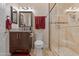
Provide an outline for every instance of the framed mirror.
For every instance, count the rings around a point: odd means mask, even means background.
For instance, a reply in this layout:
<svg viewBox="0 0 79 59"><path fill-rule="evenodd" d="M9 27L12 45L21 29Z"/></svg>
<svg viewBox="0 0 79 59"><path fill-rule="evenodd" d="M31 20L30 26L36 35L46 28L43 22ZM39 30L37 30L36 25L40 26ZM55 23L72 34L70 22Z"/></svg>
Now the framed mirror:
<svg viewBox="0 0 79 59"><path fill-rule="evenodd" d="M32 12L24 12L20 11L19 14L19 27L26 27L26 28L31 30L32 24Z"/></svg>
<svg viewBox="0 0 79 59"><path fill-rule="evenodd" d="M15 9L11 6L11 17L12 23L18 24L17 23L17 10Z"/></svg>

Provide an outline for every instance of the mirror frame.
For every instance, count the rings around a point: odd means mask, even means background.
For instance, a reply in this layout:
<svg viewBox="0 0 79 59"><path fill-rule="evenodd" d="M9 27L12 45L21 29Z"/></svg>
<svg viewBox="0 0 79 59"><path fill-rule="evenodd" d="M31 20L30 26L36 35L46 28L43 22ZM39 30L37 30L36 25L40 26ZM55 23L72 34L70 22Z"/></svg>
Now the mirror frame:
<svg viewBox="0 0 79 59"><path fill-rule="evenodd" d="M12 23L18 24L17 23L17 11L13 11L13 7L11 5L10 9L11 7L11 17ZM14 22L13 17L13 13L16 13L16 20Z"/></svg>
<svg viewBox="0 0 79 59"><path fill-rule="evenodd" d="M33 23L33 13L29 11L30 12L20 11L19 12L19 27L21 27L20 24L20 13L31 13L31 25L30 28L31 26L30 31L32 29Z"/></svg>

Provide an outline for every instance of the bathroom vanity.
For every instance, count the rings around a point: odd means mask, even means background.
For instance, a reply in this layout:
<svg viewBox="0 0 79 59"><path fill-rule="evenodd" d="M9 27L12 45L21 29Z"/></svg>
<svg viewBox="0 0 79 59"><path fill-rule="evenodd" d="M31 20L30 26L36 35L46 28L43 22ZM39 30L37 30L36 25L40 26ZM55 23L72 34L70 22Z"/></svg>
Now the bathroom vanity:
<svg viewBox="0 0 79 59"><path fill-rule="evenodd" d="M31 32L30 31L26 32L28 31L20 31L22 30L15 31L11 30L9 33L10 43L10 53L20 52L24 53L22 52L26 53L30 52L32 47L32 41Z"/></svg>

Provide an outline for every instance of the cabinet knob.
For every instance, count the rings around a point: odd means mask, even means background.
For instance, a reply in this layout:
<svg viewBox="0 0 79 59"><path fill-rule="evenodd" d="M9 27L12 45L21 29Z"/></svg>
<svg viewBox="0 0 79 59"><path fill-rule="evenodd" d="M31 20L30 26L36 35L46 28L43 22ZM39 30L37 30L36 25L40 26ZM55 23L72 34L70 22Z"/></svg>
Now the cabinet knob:
<svg viewBox="0 0 79 59"><path fill-rule="evenodd" d="M30 37L33 37L33 33L30 33Z"/></svg>

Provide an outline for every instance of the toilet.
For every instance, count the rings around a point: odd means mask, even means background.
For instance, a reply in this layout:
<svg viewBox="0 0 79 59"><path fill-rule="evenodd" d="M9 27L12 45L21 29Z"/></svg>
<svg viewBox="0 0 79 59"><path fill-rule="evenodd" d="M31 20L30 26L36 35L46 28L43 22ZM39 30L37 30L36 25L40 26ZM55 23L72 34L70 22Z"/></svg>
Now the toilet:
<svg viewBox="0 0 79 59"><path fill-rule="evenodd" d="M43 38L43 34L42 30L38 30L38 32L36 34L36 41L34 43L35 48L34 52L35 50L35 55L38 56L42 56L43 54L43 49L44 45Z"/></svg>

